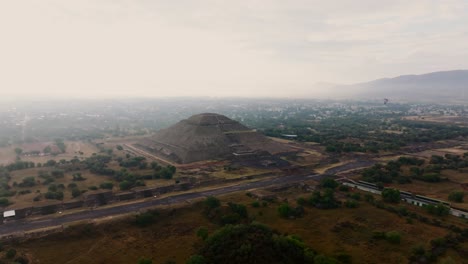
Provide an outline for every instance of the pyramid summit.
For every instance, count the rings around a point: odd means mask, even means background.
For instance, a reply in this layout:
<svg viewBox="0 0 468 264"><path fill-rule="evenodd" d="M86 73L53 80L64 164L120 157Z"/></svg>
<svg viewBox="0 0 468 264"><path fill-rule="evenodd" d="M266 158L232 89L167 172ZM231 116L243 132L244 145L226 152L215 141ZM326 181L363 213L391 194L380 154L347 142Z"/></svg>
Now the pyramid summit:
<svg viewBox="0 0 468 264"><path fill-rule="evenodd" d="M264 153L273 154L290 151L288 146L276 142L249 128L242 124L223 115L212 113L202 113L190 117L168 128L160 130L153 136L140 141L135 146L150 152L160 157L177 163L182 164L206 160L211 160L228 159L243 156L254 156L258 153Z"/></svg>

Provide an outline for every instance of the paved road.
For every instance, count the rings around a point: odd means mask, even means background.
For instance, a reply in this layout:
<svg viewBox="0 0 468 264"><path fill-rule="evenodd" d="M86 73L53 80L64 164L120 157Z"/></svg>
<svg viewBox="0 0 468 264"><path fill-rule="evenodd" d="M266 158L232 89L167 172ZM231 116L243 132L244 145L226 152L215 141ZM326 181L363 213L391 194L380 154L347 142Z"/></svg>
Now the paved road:
<svg viewBox="0 0 468 264"><path fill-rule="evenodd" d="M112 207L82 211L57 217L38 219L24 219L8 222L0 226L0 236L1 236L44 228L58 226L77 221L84 220L89 220L104 217L134 212L141 210L150 208L159 205L167 205L174 204L197 198L213 195L213 196L252 189L273 186L279 186L287 184L296 183L311 179L319 179L324 176L316 173L309 175L293 175L271 178L256 182L242 183L233 186L221 187L216 189L180 194L158 199L149 200L131 204L120 205Z"/></svg>

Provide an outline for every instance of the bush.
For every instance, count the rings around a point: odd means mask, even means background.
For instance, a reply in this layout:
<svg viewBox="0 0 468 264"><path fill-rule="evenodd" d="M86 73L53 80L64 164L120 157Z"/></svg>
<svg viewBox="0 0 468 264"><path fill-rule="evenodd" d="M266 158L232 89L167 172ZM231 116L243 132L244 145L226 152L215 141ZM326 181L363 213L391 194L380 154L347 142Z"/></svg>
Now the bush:
<svg viewBox="0 0 468 264"><path fill-rule="evenodd" d="M345 206L348 208L355 208L359 207L359 203L355 200L348 200L345 202Z"/></svg>
<svg viewBox="0 0 468 264"><path fill-rule="evenodd" d="M120 190L129 190L132 186L132 185L129 181L123 180L125 181L122 181L119 185Z"/></svg>
<svg viewBox="0 0 468 264"><path fill-rule="evenodd" d="M338 187L339 183L334 180L335 179L329 178L328 177L323 179L322 179L320 183L321 188L322 187L325 188L336 189L334 188Z"/></svg>
<svg viewBox="0 0 468 264"><path fill-rule="evenodd" d="M282 203L278 208L278 212L281 217L286 218L290 216L291 216L293 209L286 203Z"/></svg>
<svg viewBox="0 0 468 264"><path fill-rule="evenodd" d="M423 206L429 214L440 216L445 216L449 214L450 210L450 208L442 204L432 205L434 204L431 204Z"/></svg>
<svg viewBox="0 0 468 264"><path fill-rule="evenodd" d="M208 236L208 229L204 227L200 227L197 231L196 234L198 238L199 236L202 240L206 240L206 239Z"/></svg>
<svg viewBox="0 0 468 264"><path fill-rule="evenodd" d="M298 198L296 202L298 203L296 204L303 206L307 204L307 200L305 198L301 197L299 198Z"/></svg>
<svg viewBox="0 0 468 264"><path fill-rule="evenodd" d="M72 197L75 198L81 195L83 193L77 188L73 188L72 191Z"/></svg>
<svg viewBox="0 0 468 264"><path fill-rule="evenodd" d="M63 192L61 191L54 192L50 191L49 191L43 196L47 199L50 199L63 200L64 196Z"/></svg>
<svg viewBox="0 0 468 264"><path fill-rule="evenodd" d="M258 201L254 201L254 203L253 201L251 205L253 206L251 207L258 208L260 207L260 203Z"/></svg>
<svg viewBox="0 0 468 264"><path fill-rule="evenodd" d="M105 183L101 183L100 186L101 189L107 189L111 190L113 188L114 184L111 182L103 182Z"/></svg>
<svg viewBox="0 0 468 264"><path fill-rule="evenodd" d="M18 257L14 259L15 263L22 264L28 264L29 262L28 258L21 256Z"/></svg>
<svg viewBox="0 0 468 264"><path fill-rule="evenodd" d="M12 248L8 250L6 254L6 257L11 259L11 258L15 257L17 252L16 251L16 250Z"/></svg>
<svg viewBox="0 0 468 264"><path fill-rule="evenodd" d="M385 239L389 242L393 244L400 244L401 240L401 234L399 232L395 231L390 231L385 234Z"/></svg>
<svg viewBox="0 0 468 264"><path fill-rule="evenodd" d="M32 177L27 177L23 179L21 183L18 184L19 187L32 187L36 185L36 182L35 177L30 176Z"/></svg>
<svg viewBox="0 0 468 264"><path fill-rule="evenodd" d="M350 190L349 186L345 185L340 185L339 190L340 191L344 192L348 192Z"/></svg>
<svg viewBox="0 0 468 264"><path fill-rule="evenodd" d="M221 203L220 204L220 200L215 197L211 196L209 196L205 199L204 204L208 209L213 209L219 207Z"/></svg>
<svg viewBox="0 0 468 264"><path fill-rule="evenodd" d="M6 206L10 205L10 201L6 198L0 198L0 206L6 207Z"/></svg>
<svg viewBox="0 0 468 264"><path fill-rule="evenodd" d="M135 216L135 224L140 227L145 227L150 225L154 222L156 217L159 214L155 211L152 211L143 213L140 214Z"/></svg>
<svg viewBox="0 0 468 264"><path fill-rule="evenodd" d="M453 191L449 194L448 198L449 200L454 202L461 203L463 202L464 194L462 191Z"/></svg>

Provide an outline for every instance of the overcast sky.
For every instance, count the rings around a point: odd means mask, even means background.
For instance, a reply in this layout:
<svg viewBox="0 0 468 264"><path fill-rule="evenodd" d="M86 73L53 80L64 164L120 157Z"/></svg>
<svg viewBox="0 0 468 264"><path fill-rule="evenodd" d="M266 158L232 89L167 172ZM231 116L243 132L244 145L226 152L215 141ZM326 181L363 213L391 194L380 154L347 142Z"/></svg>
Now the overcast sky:
<svg viewBox="0 0 468 264"><path fill-rule="evenodd" d="M275 97L279 96L298 97L316 92L313 85L318 82L352 83L405 74L417 74L441 70L468 69L468 1L460 0L426 1L410 0L322 0L254 0L250 1L176 0L1 0L0 8L0 96L48 95L77 97L120 96L248 96Z"/></svg>

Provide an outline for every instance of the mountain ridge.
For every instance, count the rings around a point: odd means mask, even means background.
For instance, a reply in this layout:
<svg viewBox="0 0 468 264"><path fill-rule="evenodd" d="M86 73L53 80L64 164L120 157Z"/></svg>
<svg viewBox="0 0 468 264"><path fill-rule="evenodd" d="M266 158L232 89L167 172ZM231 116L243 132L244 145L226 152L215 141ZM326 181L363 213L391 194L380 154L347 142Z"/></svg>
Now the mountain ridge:
<svg viewBox="0 0 468 264"><path fill-rule="evenodd" d="M346 85L335 85L332 90L339 93L341 97L349 98L366 99L382 98L382 97L408 101L421 101L444 102L464 102L466 94L468 96L468 70L458 69L460 70L440 71L421 74L414 74L402 75L394 77L377 79L372 81Z"/></svg>

